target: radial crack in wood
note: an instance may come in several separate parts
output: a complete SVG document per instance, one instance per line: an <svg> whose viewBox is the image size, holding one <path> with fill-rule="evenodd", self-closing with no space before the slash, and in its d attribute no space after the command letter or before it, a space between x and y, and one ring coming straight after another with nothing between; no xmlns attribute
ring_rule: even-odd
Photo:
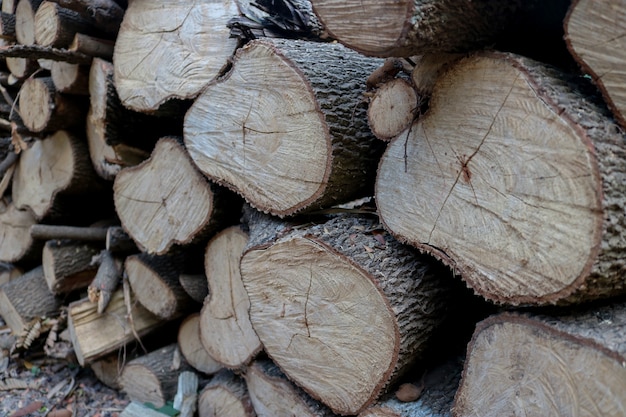
<svg viewBox="0 0 626 417"><path fill-rule="evenodd" d="M437 256L456 270L477 293L496 302L516 304L541 304L579 301L624 293L622 259L626 242L624 185L626 180L626 145L623 134L607 116L606 110L594 103L590 94L583 94L571 78L537 62L513 55L485 53L463 59L440 77L433 91L428 114L389 144L381 161L376 184L376 199L382 223L398 238Z"/></svg>

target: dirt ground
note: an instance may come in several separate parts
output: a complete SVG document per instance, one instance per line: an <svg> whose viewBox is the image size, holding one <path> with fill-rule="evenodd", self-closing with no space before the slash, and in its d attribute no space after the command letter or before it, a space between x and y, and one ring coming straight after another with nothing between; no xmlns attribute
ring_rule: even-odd
<svg viewBox="0 0 626 417"><path fill-rule="evenodd" d="M61 417L118 417L129 401L125 394L103 385L88 368L83 368L70 359L52 358L43 353L43 349L35 348L17 353L9 351L17 338L8 331L8 329L0 318L0 417L28 417L32 416Z"/></svg>

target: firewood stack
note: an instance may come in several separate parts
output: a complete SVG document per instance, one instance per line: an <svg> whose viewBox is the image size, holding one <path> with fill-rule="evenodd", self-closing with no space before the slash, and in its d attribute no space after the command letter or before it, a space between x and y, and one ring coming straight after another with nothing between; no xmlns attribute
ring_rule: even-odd
<svg viewBox="0 0 626 417"><path fill-rule="evenodd" d="M172 405L184 416L381 416L624 415L626 411L626 225L626 157L622 33L626 1L498 1L208 0L203 2L154 0L2 1L0 93L0 315L16 336L23 337L48 317L65 318L72 358L132 399L123 416L153 415L158 408ZM14 350L15 356L34 346L31 336Z"/></svg>

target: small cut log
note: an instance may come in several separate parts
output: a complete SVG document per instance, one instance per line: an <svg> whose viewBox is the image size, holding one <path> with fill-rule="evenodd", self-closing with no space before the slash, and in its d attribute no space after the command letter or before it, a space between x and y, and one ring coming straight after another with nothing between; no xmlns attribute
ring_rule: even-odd
<svg viewBox="0 0 626 417"><path fill-rule="evenodd" d="M100 248L92 244L86 244L81 242L50 240L44 246L42 257L42 263L46 282L51 292L55 294L59 294L68 293L75 290L86 288L93 280L96 275L98 268L98 264L93 262L95 256L100 253Z"/></svg>
<svg viewBox="0 0 626 417"><path fill-rule="evenodd" d="M90 67L85 65L75 64L59 61L55 61L52 63L51 74L52 80L56 90L61 93L75 95L89 95L89 71Z"/></svg>
<svg viewBox="0 0 626 417"><path fill-rule="evenodd" d="M43 1L44 0L18 0L15 11L16 39L19 44L27 45L31 45L35 44L35 14L38 8Z"/></svg>
<svg viewBox="0 0 626 417"><path fill-rule="evenodd" d="M227 416L232 417L255 417L255 413L248 393L244 382L240 377L227 370L223 370L215 375L207 385L201 390L198 400L198 411L199 417Z"/></svg>
<svg viewBox="0 0 626 417"><path fill-rule="evenodd" d="M67 48L73 40L76 33L85 33L90 35L99 33L93 25L91 21L83 17L78 13L72 10L61 7L56 2L44 1L38 9L35 15L35 40L37 44L57 48Z"/></svg>
<svg viewBox="0 0 626 417"><path fill-rule="evenodd" d="M223 368L223 365L215 360L204 347L200 338L200 317L199 313L194 313L187 317L180 325L178 333L178 345L182 355L193 368L205 374L215 374Z"/></svg>
<svg viewBox="0 0 626 417"><path fill-rule="evenodd" d="M197 99L187 113L184 125L184 139L189 153L200 170L210 178L235 190L257 209L282 217L306 209L311 210L338 204L369 194L382 146L369 131L363 97L367 77L381 64L381 60L364 57L337 44L278 39L264 39L251 42L237 52L230 72L218 82L210 84ZM228 118L223 117L223 103L229 103Z"/></svg>

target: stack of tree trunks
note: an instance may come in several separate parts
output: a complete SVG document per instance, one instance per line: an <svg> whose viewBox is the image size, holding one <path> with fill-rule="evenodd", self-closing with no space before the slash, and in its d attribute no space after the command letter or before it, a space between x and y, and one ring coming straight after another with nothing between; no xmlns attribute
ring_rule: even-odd
<svg viewBox="0 0 626 417"><path fill-rule="evenodd" d="M0 239L0 316L18 338L14 355L25 354L47 332L64 335L78 364L91 368L104 383L124 391L132 401L122 416L153 416L173 406L181 416L502 416L515 415L622 416L626 414L626 104L623 37L626 1L420 1L291 0L287 1L3 0L0 29Z"/></svg>

